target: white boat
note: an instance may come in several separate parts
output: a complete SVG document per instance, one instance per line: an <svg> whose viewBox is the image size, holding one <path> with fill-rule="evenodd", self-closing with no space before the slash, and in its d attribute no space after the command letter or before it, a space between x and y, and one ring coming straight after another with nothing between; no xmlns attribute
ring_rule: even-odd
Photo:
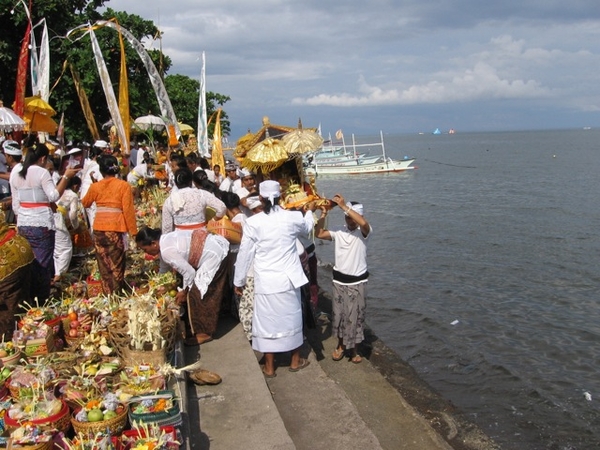
<svg viewBox="0 0 600 450"><path fill-rule="evenodd" d="M353 141L354 155L357 147L366 147L381 146L382 151L381 155L349 159L350 164L345 161L339 163L323 164L318 160L313 160L311 164L307 165L304 170L307 176L347 174L386 173L401 172L414 169L413 163L416 159L406 157L402 160L396 160L386 157L383 138L383 134L380 130L381 142L370 144L363 144L359 145L355 144L353 135Z"/></svg>
<svg viewBox="0 0 600 450"><path fill-rule="evenodd" d="M326 167L337 166L349 166L363 164L368 164L377 162L382 159L382 155L368 156L364 154L355 156L350 154L337 158L319 159L315 160L315 165L321 167L328 166Z"/></svg>
<svg viewBox="0 0 600 450"><path fill-rule="evenodd" d="M307 176L330 175L343 175L386 173L393 173L416 169L412 165L416 158L411 158L400 160L393 160L390 158L382 158L379 162L364 164L360 164L348 166L314 166L305 168L305 173Z"/></svg>

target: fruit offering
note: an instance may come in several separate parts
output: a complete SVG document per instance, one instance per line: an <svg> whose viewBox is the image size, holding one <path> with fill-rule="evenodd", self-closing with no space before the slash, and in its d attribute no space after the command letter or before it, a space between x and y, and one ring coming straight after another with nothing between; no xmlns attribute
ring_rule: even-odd
<svg viewBox="0 0 600 450"><path fill-rule="evenodd" d="M75 415L75 420L82 422L98 422L111 419L116 417L121 413L122 413L125 407L119 403L117 397L114 393L108 392L103 398L88 400L83 406Z"/></svg>

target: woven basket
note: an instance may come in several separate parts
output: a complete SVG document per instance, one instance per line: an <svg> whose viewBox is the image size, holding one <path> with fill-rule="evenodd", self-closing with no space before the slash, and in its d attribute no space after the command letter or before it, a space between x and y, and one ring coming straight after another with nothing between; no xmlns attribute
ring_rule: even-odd
<svg viewBox="0 0 600 450"><path fill-rule="evenodd" d="M127 365L129 360L129 356L132 350L130 349L131 337L128 333L128 318L127 311L119 310L108 327L108 340L110 344ZM162 363L164 363L165 356L169 357L174 349L178 326L179 318L175 311L168 310L161 319L162 329L161 334L166 343L164 349L164 354Z"/></svg>
<svg viewBox="0 0 600 450"><path fill-rule="evenodd" d="M6 384L10 392L11 397L16 400L19 400L33 397L34 387L38 389L39 385L31 386L18 386L20 387L13 386L9 384L10 377ZM49 383L45 385L45 390L47 390L51 387Z"/></svg>
<svg viewBox="0 0 600 450"><path fill-rule="evenodd" d="M130 399L129 414L129 419L132 424L134 420L139 423L156 423L157 425L164 426L168 425L177 426L182 423L182 419L178 401L174 399L174 392L167 390L155 392L157 393L153 395L146 395L134 397ZM134 413L133 410L135 402L140 402L144 400L156 399L162 396L169 396L173 402L173 406L170 410L153 413Z"/></svg>
<svg viewBox="0 0 600 450"><path fill-rule="evenodd" d="M133 366L141 364L147 364L156 367L166 364L166 358L165 349L151 350L135 350L127 348L123 350L122 360L125 366Z"/></svg>
<svg viewBox="0 0 600 450"><path fill-rule="evenodd" d="M19 361L21 356L21 352L17 351L12 355L1 358L0 359L1 363L2 361L2 366L6 366L11 367L17 365Z"/></svg>
<svg viewBox="0 0 600 450"><path fill-rule="evenodd" d="M81 337L71 337L65 334L64 338L67 345L70 350L77 350L83 341L84 339Z"/></svg>
<svg viewBox="0 0 600 450"><path fill-rule="evenodd" d="M61 408L57 414L41 419L35 419L26 421L47 430L57 429L58 431L67 432L70 428L71 425L70 420L70 409L65 401L61 400L62 405ZM15 429L22 425L21 423L11 418L9 414L6 414L4 419L7 429Z"/></svg>
<svg viewBox="0 0 600 450"><path fill-rule="evenodd" d="M51 441L45 442L41 442L37 444L33 445L18 445L13 443L11 447L14 450L50 450L52 449L54 444L52 439ZM8 447L0 447L3 449Z"/></svg>
<svg viewBox="0 0 600 450"><path fill-rule="evenodd" d="M79 355L73 352L65 351L60 352L55 352L51 353L46 357L45 361L56 371L59 377L67 377L76 374L75 366L76 366L80 357Z"/></svg>
<svg viewBox="0 0 600 450"><path fill-rule="evenodd" d="M109 430L111 435L118 435L124 430L127 424L128 416L128 408L124 405L120 405L117 409L117 415L113 418L106 420L94 422L82 422L75 420L76 410L70 420L75 433L92 434L92 435Z"/></svg>

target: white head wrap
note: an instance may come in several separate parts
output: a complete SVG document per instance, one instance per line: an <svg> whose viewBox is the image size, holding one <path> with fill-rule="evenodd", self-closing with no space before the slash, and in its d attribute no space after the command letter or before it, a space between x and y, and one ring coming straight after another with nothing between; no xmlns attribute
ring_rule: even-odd
<svg viewBox="0 0 600 450"><path fill-rule="evenodd" d="M363 205L359 203L355 204L350 204L352 203L348 202L347 201L346 206L362 216L364 216L364 210Z"/></svg>
<svg viewBox="0 0 600 450"><path fill-rule="evenodd" d="M242 178L247 177L252 175L252 174L249 170L245 168L241 168L238 173L238 175Z"/></svg>
<svg viewBox="0 0 600 450"><path fill-rule="evenodd" d="M277 181L271 180L267 180L260 183L259 188L259 195L266 199L269 199L272 204L275 205L274 198L280 197L280 185Z"/></svg>
<svg viewBox="0 0 600 450"><path fill-rule="evenodd" d="M79 148L75 147L76 148L73 148L67 152L67 155L70 155L75 154L83 151Z"/></svg>
<svg viewBox="0 0 600 450"><path fill-rule="evenodd" d="M3 149L5 153L6 154L14 156L22 156L23 154L21 149L19 145L16 141L10 140L5 140L2 144Z"/></svg>
<svg viewBox="0 0 600 450"><path fill-rule="evenodd" d="M261 203L259 196L248 196L246 200L246 204L248 209L252 210L262 205L262 201Z"/></svg>
<svg viewBox="0 0 600 450"><path fill-rule="evenodd" d="M96 140L94 144L95 147L101 148L103 149L108 147L108 143L104 140Z"/></svg>

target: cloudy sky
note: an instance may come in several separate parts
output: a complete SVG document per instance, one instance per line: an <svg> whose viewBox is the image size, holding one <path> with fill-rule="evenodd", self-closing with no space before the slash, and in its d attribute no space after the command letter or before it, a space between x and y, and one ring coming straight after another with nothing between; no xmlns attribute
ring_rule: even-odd
<svg viewBox="0 0 600 450"><path fill-rule="evenodd" d="M163 32L162 49L174 62L170 72L200 78L202 50L206 53L206 89L232 97L225 107L231 121L233 139L260 127L262 116L269 116L272 123L294 126L300 117L305 126L321 126L324 136L342 128L345 134L412 133L440 130L473 131L594 127L600 126L600 0L506 0L489 2L480 0L346 0L335 2L320 0L219 0L109 0L105 6L153 20ZM157 41L145 44L158 49Z"/></svg>

